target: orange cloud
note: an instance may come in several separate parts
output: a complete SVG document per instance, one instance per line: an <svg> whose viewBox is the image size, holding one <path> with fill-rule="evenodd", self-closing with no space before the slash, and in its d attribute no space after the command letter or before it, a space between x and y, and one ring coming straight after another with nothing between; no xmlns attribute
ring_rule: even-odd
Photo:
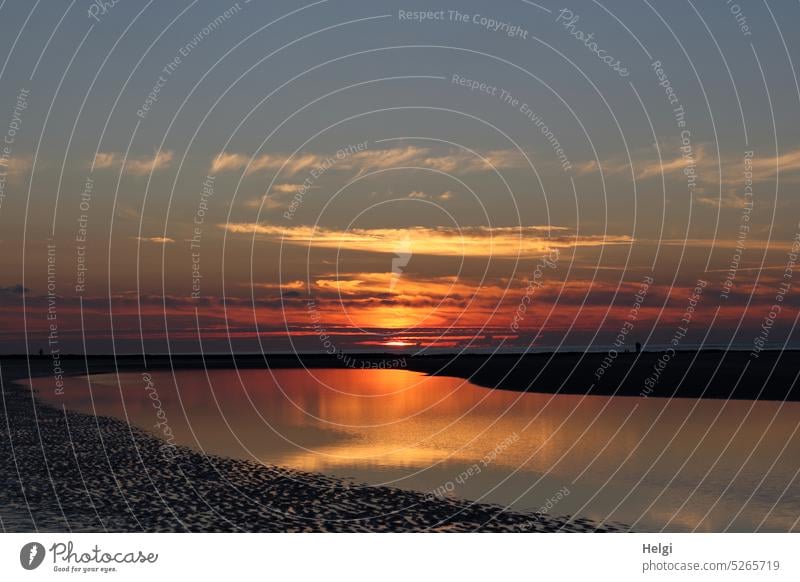
<svg viewBox="0 0 800 582"><path fill-rule="evenodd" d="M222 152L212 161L210 169L210 174L216 174L220 172L236 170L245 166L249 158L243 154L227 153Z"/></svg>
<svg viewBox="0 0 800 582"><path fill-rule="evenodd" d="M167 237L156 236L150 237L137 237L135 238L141 242L161 244L168 244L175 243L174 239Z"/></svg>
<svg viewBox="0 0 800 582"><path fill-rule="evenodd" d="M99 152L95 154L93 165L93 169L105 169L119 167L124 163L124 170L126 174L135 175L145 175L169 167L174 156L173 152L168 150L155 153L151 158L146 156L133 158L128 158L125 162L120 154L112 152Z"/></svg>
<svg viewBox="0 0 800 582"><path fill-rule="evenodd" d="M752 167L754 181L766 180L773 177L778 173L784 174L794 172L800 170L800 148L786 153L772 157L764 157L754 156Z"/></svg>
<svg viewBox="0 0 800 582"><path fill-rule="evenodd" d="M104 169L112 167L118 164L118 154L110 152L99 152L95 154L93 165L94 169Z"/></svg>
<svg viewBox="0 0 800 582"><path fill-rule="evenodd" d="M722 184L739 188L743 182L745 169L742 155L727 155L720 158L709 155L709 144L697 144L693 147L691 160L684 159L680 153L676 155L669 154L675 149L671 146L662 147L662 159L653 159L651 149L644 153L640 152L633 156L633 165L637 169L636 180L646 180L661 176L680 176L690 163L694 165L697 173L698 180L707 185L720 185L720 176ZM760 156L756 154L752 159L752 179L754 183L769 180L778 175L794 174L800 171L800 148L774 156ZM630 164L621 158L613 157L599 162L592 160L575 164L576 171L580 176L601 171L607 175L619 174L629 170ZM719 197L703 197L697 200L703 204L728 208L740 208L744 202L734 194L729 194L720 200Z"/></svg>
<svg viewBox="0 0 800 582"><path fill-rule="evenodd" d="M535 257L546 254L555 248L568 248L626 244L630 244L634 241L630 236L598 235L585 235L577 236L564 234L565 228L545 226L436 228L416 227L405 229L388 228L339 230L306 226L286 227L253 223L229 223L218 226L232 233L258 235L273 241L291 245L385 253L395 253L401 241L408 240L410 254L441 256L492 257L500 258Z"/></svg>
<svg viewBox="0 0 800 582"><path fill-rule="evenodd" d="M301 188L302 184L286 183L279 183L273 185L270 190L281 193L295 193Z"/></svg>
<svg viewBox="0 0 800 582"><path fill-rule="evenodd" d="M134 175L145 175L152 172L169 167L173 158L173 151L160 151L150 158L145 157L141 158L129 159L125 166L126 173Z"/></svg>
<svg viewBox="0 0 800 582"><path fill-rule="evenodd" d="M680 174L691 164L698 168L703 168L707 170L714 166L714 161L709 159L706 153L705 146L698 145L693 148L691 158L685 158L681 155L665 160L654 160L646 161L638 165L639 169L636 179L643 180L664 174Z"/></svg>
<svg viewBox="0 0 800 582"><path fill-rule="evenodd" d="M337 157L336 152L325 154L304 153L292 156L285 154L265 154L254 157L239 153L222 152L213 159L210 168L212 174L227 171L243 170L248 174L266 170L279 171L291 177L299 173L326 166L344 171L354 171L360 174L370 171L405 166L413 166L430 168L449 173L456 172L471 172L491 170L492 166L498 169L505 169L515 167L524 167L526 161L519 152L512 150L494 150L481 153L485 160L470 153L459 150L451 152L439 152L427 147L407 146L398 148L368 149L342 157Z"/></svg>

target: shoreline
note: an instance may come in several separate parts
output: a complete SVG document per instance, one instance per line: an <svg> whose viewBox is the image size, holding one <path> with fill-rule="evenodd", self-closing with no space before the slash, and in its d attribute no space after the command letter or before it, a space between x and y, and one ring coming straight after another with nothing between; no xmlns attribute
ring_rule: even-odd
<svg viewBox="0 0 800 582"><path fill-rule="evenodd" d="M800 350L765 350L754 356L752 352L709 349L664 351L618 352L612 357L608 352L548 352L523 354L457 354L411 355L400 353L294 354L195 355L191 354L161 355L59 355L59 364L68 373L90 374L125 371L184 369L322 368L379 369L400 369L435 375L463 378L483 388L558 394L665 398L800 401L800 387L795 383L800 374ZM49 356L0 355L0 362L20 366L27 361L38 367L52 363Z"/></svg>
<svg viewBox="0 0 800 582"><path fill-rule="evenodd" d="M48 356L31 360L2 358L2 405L0 409L0 429L6 436L0 444L0 463L3 486L0 490L0 525L3 531L92 532L461 532L592 532L627 531L624 525L595 523L587 519L506 511L502 507L456 499L440 499L421 492L359 484L339 478L253 462L205 455L185 447L171 445L151 434L113 418L88 415L43 404L19 379L51 374ZM64 360L65 376L117 371L120 362L91 360L88 371L82 357ZM132 359L121 367L133 369Z"/></svg>

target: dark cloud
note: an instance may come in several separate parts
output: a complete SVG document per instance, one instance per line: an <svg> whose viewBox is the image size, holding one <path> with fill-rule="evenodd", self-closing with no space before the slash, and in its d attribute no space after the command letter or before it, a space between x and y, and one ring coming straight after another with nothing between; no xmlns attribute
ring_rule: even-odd
<svg viewBox="0 0 800 582"><path fill-rule="evenodd" d="M21 295L30 293L30 289L18 283L18 284L10 286L0 286L0 295Z"/></svg>

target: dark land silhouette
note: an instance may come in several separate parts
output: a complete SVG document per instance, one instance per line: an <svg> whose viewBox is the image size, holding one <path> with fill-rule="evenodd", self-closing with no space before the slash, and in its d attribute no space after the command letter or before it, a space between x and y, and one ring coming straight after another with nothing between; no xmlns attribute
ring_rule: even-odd
<svg viewBox="0 0 800 582"><path fill-rule="evenodd" d="M800 393L796 386L800 370L800 350L763 351L755 357L748 351L687 350L671 352L621 352L613 358L604 352L575 352L512 354L445 354L409 356L398 353L302 354L282 354L200 355L188 354L160 355L62 355L60 361L65 374L86 374L136 370L248 368L391 368L464 378L475 384L489 388L547 393L608 395L640 397L782 400L799 401ZM18 369L17 377L26 376L26 362L30 362L32 376L49 375L50 356L46 355L29 357L17 355L0 357L3 366Z"/></svg>

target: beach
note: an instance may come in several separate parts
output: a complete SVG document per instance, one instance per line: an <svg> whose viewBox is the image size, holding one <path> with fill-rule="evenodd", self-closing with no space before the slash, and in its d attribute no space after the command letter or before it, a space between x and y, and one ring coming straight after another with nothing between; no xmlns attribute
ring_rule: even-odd
<svg viewBox="0 0 800 582"><path fill-rule="evenodd" d="M201 454L189 448L169 444L144 431L116 419L79 413L44 404L20 380L51 374L50 358L2 359L2 391L0 461L3 486L0 490L0 518L3 531L95 532L381 532L586 532L625 531L627 527L616 524L597 524L585 518L504 511L502 507L387 487L369 486L343 479L264 464ZM67 358L60 363L66 375L141 369L142 361L132 358L128 360Z"/></svg>

